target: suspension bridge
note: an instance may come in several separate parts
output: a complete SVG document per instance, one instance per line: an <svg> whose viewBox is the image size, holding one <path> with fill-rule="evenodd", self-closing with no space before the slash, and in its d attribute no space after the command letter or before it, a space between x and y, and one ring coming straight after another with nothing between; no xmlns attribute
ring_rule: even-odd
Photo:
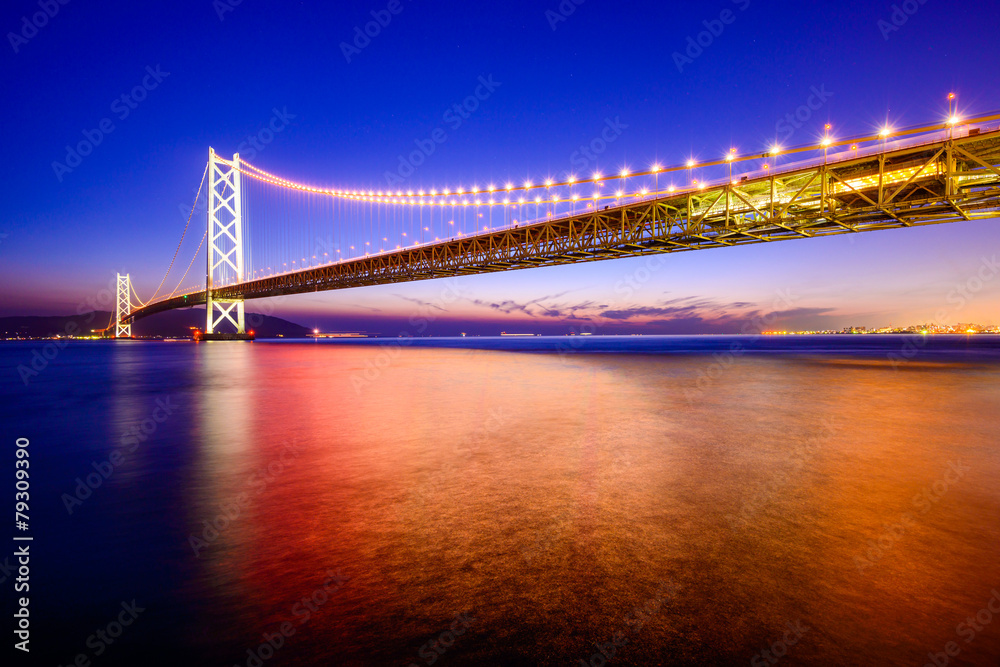
<svg viewBox="0 0 1000 667"><path fill-rule="evenodd" d="M769 146L758 152L741 154L734 148L717 160L691 161L671 166L655 164L642 171L572 175L559 180L508 182L424 190L365 190L322 187L301 183L264 171L235 155L229 160L211 150L196 201L207 184L207 226L200 244L173 293L158 296L177 259L177 252L155 294L145 302L137 298L129 275L118 275L118 298L113 327L116 337L129 337L133 321L169 309L206 306L205 337L242 337L245 332L244 304L247 300L329 290L767 242L863 232L996 217L1000 210L1000 113L963 119L951 114L943 124L896 129L884 127L874 134L844 139L831 138L829 124L820 143L795 147ZM204 245L206 273L204 287L180 288Z"/></svg>

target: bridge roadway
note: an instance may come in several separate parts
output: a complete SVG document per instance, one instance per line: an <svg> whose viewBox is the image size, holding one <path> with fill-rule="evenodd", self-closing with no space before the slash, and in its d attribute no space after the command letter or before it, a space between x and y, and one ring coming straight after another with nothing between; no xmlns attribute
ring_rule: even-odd
<svg viewBox="0 0 1000 667"><path fill-rule="evenodd" d="M896 148L897 142L858 153L850 149L836 153L828 161L753 172L735 183L727 181L648 196L625 204L337 262L212 289L214 300L245 300L311 292L646 255L917 226L992 217L1000 215L1000 129L982 126L952 130L942 125L918 143ZM133 310L125 320L131 322L161 311L206 304L206 290L161 300ZM833 149L852 143L846 140L833 145Z"/></svg>

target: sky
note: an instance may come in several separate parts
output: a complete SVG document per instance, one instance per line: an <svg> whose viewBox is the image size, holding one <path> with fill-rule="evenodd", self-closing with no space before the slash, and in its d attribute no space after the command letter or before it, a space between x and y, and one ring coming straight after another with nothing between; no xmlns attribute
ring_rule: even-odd
<svg viewBox="0 0 1000 667"><path fill-rule="evenodd" d="M990 74L1000 68L994 33L1000 10L994 2L885 2L793 3L744 0L680 3L579 0L491 3L423 3L406 0L329 3L234 0L159 3L8 0L0 11L3 145L0 233L0 315L69 315L91 303L110 311L106 290L118 272L128 272L144 300L157 289L182 234L211 147L227 156L239 151L264 170L323 187L380 188L411 150L440 126L448 136L399 186L408 188L542 178L581 168L611 171L722 155L730 146L762 151L778 136L792 144L816 141L827 122L840 137L869 133L888 121L896 127L940 122L947 114L946 95L954 91L961 114L978 116L1000 108L1000 92ZM247 308L327 331L349 330L416 335L468 332L728 333L765 314L769 328L792 330L929 323L944 311L949 322L1000 323L1000 280L983 280L967 298L954 298L1000 251L1000 229L994 219L919 228L673 254L658 262L637 258L250 301ZM485 78L493 89L457 128L446 122L450 106L472 94ZM180 248L168 286L190 261L205 225L202 214ZM611 122L617 128L599 155L580 156ZM796 129L783 120L812 98L817 109ZM67 150L88 137L94 150L76 161ZM267 143L247 141L267 127L280 127ZM367 23L383 22L368 40L357 37ZM197 264L184 284L203 281L203 264Z"/></svg>

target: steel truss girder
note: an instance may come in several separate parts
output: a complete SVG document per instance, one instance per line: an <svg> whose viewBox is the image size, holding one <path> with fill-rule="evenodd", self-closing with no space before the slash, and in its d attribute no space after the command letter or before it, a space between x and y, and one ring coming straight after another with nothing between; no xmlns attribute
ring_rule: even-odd
<svg viewBox="0 0 1000 667"><path fill-rule="evenodd" d="M809 237L916 226L993 217L1000 213L1000 131L943 141L741 181L736 187L730 183L550 220L337 263L216 288L209 293L192 294L183 304L178 297L134 311L133 317L204 302L209 298L245 299L508 270Z"/></svg>

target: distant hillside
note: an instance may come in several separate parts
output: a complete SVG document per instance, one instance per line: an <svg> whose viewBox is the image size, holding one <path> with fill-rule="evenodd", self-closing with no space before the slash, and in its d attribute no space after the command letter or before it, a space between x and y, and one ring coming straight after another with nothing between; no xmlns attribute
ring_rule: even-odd
<svg viewBox="0 0 1000 667"><path fill-rule="evenodd" d="M67 333L67 326L71 321L76 323L76 335L87 335L94 329L102 329L107 326L111 318L111 313L107 311L98 311L77 316L17 316L0 318L0 335L11 336L17 334L34 337L43 337ZM191 327L205 328L205 311L202 307L162 312L140 320L131 327L134 336L191 337ZM253 329L258 338L273 338L280 334L287 338L300 338L311 332L306 327L275 317L246 313L247 329Z"/></svg>

